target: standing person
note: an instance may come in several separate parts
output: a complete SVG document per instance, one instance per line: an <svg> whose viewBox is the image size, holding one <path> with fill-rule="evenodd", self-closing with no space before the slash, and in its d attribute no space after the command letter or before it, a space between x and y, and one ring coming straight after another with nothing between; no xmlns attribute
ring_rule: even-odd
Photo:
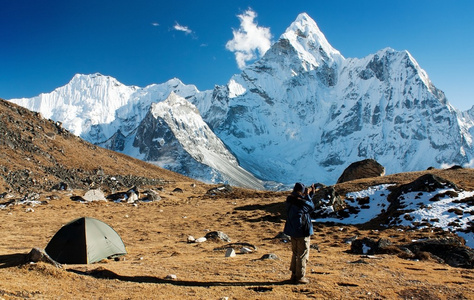
<svg viewBox="0 0 474 300"><path fill-rule="evenodd" d="M310 237L313 233L313 229L310 214L315 208L312 198L315 189L313 184L309 189L305 188L304 184L297 182L294 187L292 193L286 198L287 218L284 229L284 233L291 237L292 256L290 268L292 273L291 282L297 284L304 284L309 283L308 279L305 276L307 262L309 259L310 241Z"/></svg>

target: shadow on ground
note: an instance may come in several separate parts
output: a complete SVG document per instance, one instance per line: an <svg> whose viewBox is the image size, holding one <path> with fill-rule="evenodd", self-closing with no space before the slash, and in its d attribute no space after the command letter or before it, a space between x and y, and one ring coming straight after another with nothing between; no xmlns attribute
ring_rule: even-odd
<svg viewBox="0 0 474 300"><path fill-rule="evenodd" d="M261 216L262 217L252 218L244 217L245 220L249 222L256 222L267 221L275 223L282 223L286 219L285 202L279 202L275 203L263 205L259 204L251 205L240 206L235 208L236 211L249 211L253 212L259 210L269 213L269 215Z"/></svg>
<svg viewBox="0 0 474 300"><path fill-rule="evenodd" d="M278 282L259 281L251 282L216 282L208 281L204 282L194 281L184 281L158 278L153 276L126 276L120 275L112 271L100 267L96 269L86 272L73 269L69 269L68 271L81 275L91 276L95 278L104 279L113 279L123 281L142 283L148 283L169 284L179 286L209 287L212 286L245 286L254 287L258 289L269 289L261 286L275 286L282 285L291 284L289 280L282 281Z"/></svg>
<svg viewBox="0 0 474 300"><path fill-rule="evenodd" d="M25 263L27 258L27 254L22 254L16 253L14 254L0 255L0 269L3 268L7 268L12 267L19 266Z"/></svg>

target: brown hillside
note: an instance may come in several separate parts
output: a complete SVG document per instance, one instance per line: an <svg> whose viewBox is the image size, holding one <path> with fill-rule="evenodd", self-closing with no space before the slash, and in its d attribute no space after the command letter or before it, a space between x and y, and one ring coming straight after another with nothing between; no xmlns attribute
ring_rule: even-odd
<svg viewBox="0 0 474 300"><path fill-rule="evenodd" d="M100 182L90 182L92 178L99 176L130 176L147 178L167 182L183 182L190 183L195 181L188 178L127 156L95 146L75 136L63 128L59 122L43 119L40 114L34 113L12 103L0 99L0 176L0 189L18 192L23 192L41 190L48 190L60 182L68 183L70 187L87 188L91 186L100 186Z"/></svg>
<svg viewBox="0 0 474 300"><path fill-rule="evenodd" d="M206 192L213 187L114 152L96 147L72 135L53 122L5 101L0 102L0 204L19 199L32 192L38 193L42 204L32 205L24 204L10 205L0 210L0 229L2 236L0 247L0 299L474 299L474 269L453 268L426 254L413 261L394 254L363 256L349 253L350 245L343 241L355 235L378 239L382 237L399 244L421 239L448 236L452 234L431 229L417 230L402 228L366 230L359 227L320 224L316 226L307 274L310 280L308 285L293 285L288 282L290 276L289 263L291 252L289 244L275 237L283 230L285 192L270 192L234 189L212 195ZM107 260L87 265L64 265L59 269L48 263L25 263L26 255L33 247L44 248L55 233L68 222L82 216L97 218L112 226L122 238L129 253L119 260ZM446 178L465 190L474 190L474 170L469 169L412 172L342 183L335 186L339 194L363 189L381 183L405 184L428 172ZM136 184L140 191L150 187L160 191L161 200L152 202L120 203L101 201L86 203L70 200L74 196L82 196L90 188L100 187L107 194L115 190L126 190ZM187 243L188 236L201 237L210 231L221 231L227 234L235 245L246 243L256 246L256 252L239 254L225 258L225 249L229 242L211 240L201 243ZM263 255L272 253L278 256L276 260L260 259ZM52 189L59 183L67 183L67 190ZM119 184L111 185L111 177L118 178ZM176 275L176 279L167 279L167 275Z"/></svg>

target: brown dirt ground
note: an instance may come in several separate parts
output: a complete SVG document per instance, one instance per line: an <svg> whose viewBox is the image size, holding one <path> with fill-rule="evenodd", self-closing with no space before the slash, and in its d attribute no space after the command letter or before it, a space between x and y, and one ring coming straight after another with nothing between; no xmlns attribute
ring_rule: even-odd
<svg viewBox="0 0 474 300"><path fill-rule="evenodd" d="M352 226L318 225L311 242L318 245L320 251L312 250L307 272L310 283L306 285L293 285L288 282L290 274L288 270L291 252L289 245L274 238L284 227L283 202L287 193L261 192L238 190L230 195L212 198L205 195L210 186L198 183L194 188L190 182L176 181L165 187L158 202L133 204L105 202L84 204L70 200L70 195L82 195L84 191L72 191L54 192L60 199L54 200L47 199L54 193L43 193L41 198L49 203L33 207L19 205L0 210L2 239L0 247L0 299L189 299L334 299L474 299L474 270L455 268L431 260L415 261L406 260L393 255L378 255L374 259L348 253L350 246L342 241L356 234L373 238L386 237L395 242L406 242L426 236L436 236L438 232L424 231L403 231L392 229L377 231L362 230ZM87 265L64 265L61 270L47 263L21 264L23 258L33 247L44 248L58 229L66 223L81 216L93 217L108 223L120 234L129 253L120 261L109 260ZM213 250L228 243L221 241L207 241L203 243L187 243L187 236L200 237L213 230L225 232L236 243L249 243L258 247L256 252L226 258L223 250ZM261 260L262 254L276 253L278 260ZM178 277L174 280L165 279L170 273ZM183 188L183 193L172 192L175 187ZM391 180L389 175L382 180Z"/></svg>

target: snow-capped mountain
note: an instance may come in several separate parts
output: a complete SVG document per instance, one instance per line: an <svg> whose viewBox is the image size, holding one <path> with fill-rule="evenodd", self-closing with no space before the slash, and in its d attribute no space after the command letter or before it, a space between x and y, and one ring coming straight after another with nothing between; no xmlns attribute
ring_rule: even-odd
<svg viewBox="0 0 474 300"><path fill-rule="evenodd" d="M70 83L52 92L29 99L11 99L16 103L41 113L45 117L62 122L67 129L89 141L206 181L225 181L237 185L260 188L263 183L256 179L291 184L297 181L333 184L348 165L361 159L374 158L386 168L387 174L438 167L444 164L468 164L474 157L473 134L474 128L473 111L459 112L450 105L442 91L438 90L408 51L397 51L387 48L363 58L346 58L330 45L314 21L306 14L302 12L261 59L232 77L226 86L217 86L211 91L198 91L194 85L185 85L177 79L143 88L125 86L113 78L100 75L76 75Z"/></svg>
<svg viewBox="0 0 474 300"><path fill-rule="evenodd" d="M185 85L177 79L173 79L163 84L155 84L142 88L125 86L113 78L99 74L77 75L66 85L48 94L43 94L31 99L15 99L11 101L41 113L44 117L63 122L63 126L77 135L95 144L126 154L203 181L218 182L226 182L233 185L257 189L264 189L262 181L240 167L236 159L202 119L195 106L185 99L205 97L210 92L199 92L194 85Z"/></svg>
<svg viewBox="0 0 474 300"><path fill-rule="evenodd" d="M407 51L398 51L388 48L361 59L346 59L337 51L331 47L313 20L307 14L301 14L266 54L263 58L239 74L233 76L226 88L221 88L220 101L214 101L219 108L224 101L226 109L224 116L217 119L208 116L201 110L216 132L239 159L243 167L262 178L269 178L281 182L292 182L296 181L332 183L350 163L367 158L374 158L386 167L388 173L425 169L445 163L466 164L473 155L472 136L466 129L470 126L447 101L443 93L435 88L426 74Z"/></svg>
<svg viewBox="0 0 474 300"><path fill-rule="evenodd" d="M151 104L151 108L148 114L142 121L134 134L133 146L129 149L138 148L142 160L152 162L170 170L203 180L208 180L210 175L213 182L227 181L231 185L249 187L256 189L264 189L262 182L247 171L240 167L236 159L202 119L195 106L183 98L172 92L165 101Z"/></svg>

